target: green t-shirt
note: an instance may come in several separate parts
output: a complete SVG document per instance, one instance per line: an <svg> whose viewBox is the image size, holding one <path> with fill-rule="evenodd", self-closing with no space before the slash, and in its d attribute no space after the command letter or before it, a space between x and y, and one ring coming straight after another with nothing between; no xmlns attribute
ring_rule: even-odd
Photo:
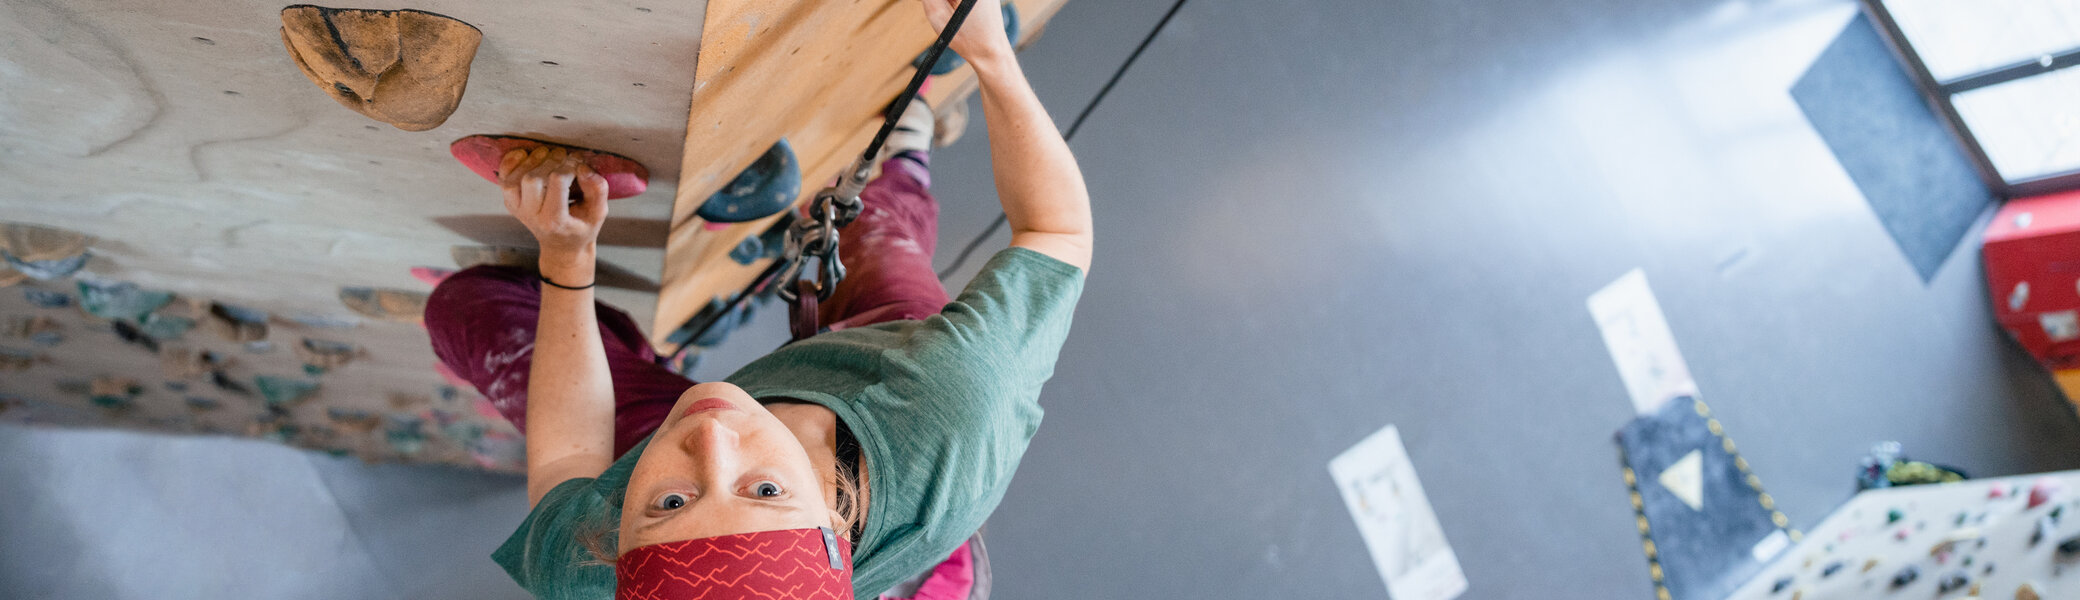
<svg viewBox="0 0 2080 600"><path fill-rule="evenodd" d="M941 313L922 320L898 321L822 334L781 348L725 378L762 402L799 399L830 408L857 438L870 482L868 518L853 555L855 596L868 599L940 562L972 534L998 505L1043 414L1037 400L1043 384L1051 375L1083 285L1082 270L1037 252L1014 247L998 253ZM615 583L612 568L596 563L575 537L582 529L611 531L617 526L623 494L645 439L595 479L579 478L561 483L544 496L513 535L492 556L518 583L542 600L612 598Z"/></svg>

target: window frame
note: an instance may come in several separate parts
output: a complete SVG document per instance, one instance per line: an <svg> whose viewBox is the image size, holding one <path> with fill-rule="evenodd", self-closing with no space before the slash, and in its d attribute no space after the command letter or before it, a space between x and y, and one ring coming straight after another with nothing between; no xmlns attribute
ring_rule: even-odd
<svg viewBox="0 0 2080 600"><path fill-rule="evenodd" d="M1885 5L1885 0L1860 0L1863 9L1880 31L1882 38L1957 142L1986 186L2001 198L2024 197L2080 189L2080 166L2065 171L2010 181L2002 176L1955 107L1953 96L1964 92L1989 87L2080 65L2080 47L2071 48L2037 58L2004 65L1944 81L1935 78Z"/></svg>

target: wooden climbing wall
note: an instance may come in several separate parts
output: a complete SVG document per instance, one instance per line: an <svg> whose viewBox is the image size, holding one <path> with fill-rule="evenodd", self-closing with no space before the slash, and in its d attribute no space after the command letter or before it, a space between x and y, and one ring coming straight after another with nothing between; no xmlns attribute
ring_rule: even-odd
<svg viewBox="0 0 2080 600"><path fill-rule="evenodd" d="M866 148L880 122L880 112L900 92L914 72L910 62L931 45L934 35L916 0L857 0L851 3L759 0L710 0L696 70L682 166L652 334L653 343L666 349L664 340L714 298L726 298L750 284L772 259L743 264L727 256L744 238L762 233L780 219L776 216L739 224L711 224L694 215L702 203L779 139L787 138L801 162L804 184L797 206L811 198ZM935 106L966 99L976 88L973 70L966 66L934 80L924 98ZM1067 0L1011 0L1021 16L1022 42L1029 42Z"/></svg>
<svg viewBox="0 0 2080 600"><path fill-rule="evenodd" d="M1802 542L1780 554L1761 574L1729 595L1730 600L1801 600L1973 598L2026 600L2080 598L2080 470L2058 473L1873 490L1861 493L1807 533Z"/></svg>

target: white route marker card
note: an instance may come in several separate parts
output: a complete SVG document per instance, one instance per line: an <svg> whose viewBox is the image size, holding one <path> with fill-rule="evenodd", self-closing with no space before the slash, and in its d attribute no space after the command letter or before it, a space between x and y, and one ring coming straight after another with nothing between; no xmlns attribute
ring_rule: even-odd
<svg viewBox="0 0 2080 600"><path fill-rule="evenodd" d="M1451 600L1466 591L1468 586L1458 561L1423 490L1395 426L1389 425L1332 459L1328 467L1386 585L1393 600Z"/></svg>
<svg viewBox="0 0 2080 600"><path fill-rule="evenodd" d="M1635 269L1590 296L1587 303L1638 414L1653 414L1668 400L1676 397L1697 395L1696 386L1643 272Z"/></svg>

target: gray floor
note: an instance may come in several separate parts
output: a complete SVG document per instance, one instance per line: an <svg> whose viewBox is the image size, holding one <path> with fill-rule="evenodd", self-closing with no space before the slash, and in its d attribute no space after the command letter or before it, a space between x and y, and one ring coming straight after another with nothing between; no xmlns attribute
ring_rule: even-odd
<svg viewBox="0 0 2080 600"><path fill-rule="evenodd" d="M511 599L527 597L487 557L527 510L524 483L518 478L436 467L374 466L259 441L216 437L185 437L117 431L70 431L3 425L0 436L0 507L0 597L27 599L230 598L315 600L381 598Z"/></svg>
<svg viewBox="0 0 2080 600"><path fill-rule="evenodd" d="M1191 0L1074 140L1098 205L1099 255L1055 379L1043 397L1049 415L989 531L999 593L1016 598L1385 597L1324 465L1330 457L1383 425L1398 425L1478 598L1652 598L1611 438L1632 410L1583 302L1588 294L1636 266L1646 271L1703 392L1787 515L1810 526L1850 494L1853 462L1875 441L1902 440L1910 452L1988 476L2080 467L2080 424L2030 362L2001 338L1989 317L1972 238L1924 285L1786 93L1854 10L1852 0L1337 1L1272 6L1239 0ZM184 576L230 597L511 596L482 557L524 504L513 483L446 471L359 467L255 444L1 429L0 504L31 509L0 512L0 588L14 597L125 597L145 576L99 584L77 566L114 550L70 540L144 539L167 551L152 565L255 570ZM1046 103L1065 126L1170 4L1167 0L1072 1L1024 59ZM981 130L934 157L943 214L941 264L995 215ZM719 374L776 343L785 329L770 310L701 368ZM172 474L191 472L246 486L236 499ZM127 495L152 499L145 515L96 507ZM171 514L182 499L219 509ZM50 538L56 551L14 542Z"/></svg>

